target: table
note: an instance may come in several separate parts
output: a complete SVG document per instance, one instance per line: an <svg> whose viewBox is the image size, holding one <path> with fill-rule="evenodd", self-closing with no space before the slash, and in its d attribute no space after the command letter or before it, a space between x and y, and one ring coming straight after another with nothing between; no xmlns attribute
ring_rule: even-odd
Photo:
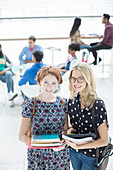
<svg viewBox="0 0 113 170"><path fill-rule="evenodd" d="M99 36L101 35L97 34L85 34L87 35L83 34L81 35L81 39L99 39Z"/></svg>
<svg viewBox="0 0 113 170"><path fill-rule="evenodd" d="M33 64L34 63L27 63L29 64L24 64L17 66L12 66L11 68L12 72L16 75L22 76L24 73L26 69L30 68Z"/></svg>

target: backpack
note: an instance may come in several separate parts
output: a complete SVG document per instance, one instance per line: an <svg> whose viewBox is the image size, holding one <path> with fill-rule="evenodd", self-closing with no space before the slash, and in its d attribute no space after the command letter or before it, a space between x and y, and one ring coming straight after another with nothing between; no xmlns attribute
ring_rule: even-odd
<svg viewBox="0 0 113 170"><path fill-rule="evenodd" d="M107 147L106 145L103 151L101 156L99 156L99 148L96 148L96 157L95 170L106 170L109 160L109 156L113 155L113 145L111 143L111 139L109 136L109 141ZM96 99L92 109L92 115L93 129L97 137L97 140L99 138L99 134L96 127L95 118L95 107Z"/></svg>

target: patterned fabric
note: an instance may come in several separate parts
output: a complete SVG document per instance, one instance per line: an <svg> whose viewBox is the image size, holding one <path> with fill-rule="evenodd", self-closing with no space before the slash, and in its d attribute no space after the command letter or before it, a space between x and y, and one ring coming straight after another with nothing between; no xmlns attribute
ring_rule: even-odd
<svg viewBox="0 0 113 170"><path fill-rule="evenodd" d="M34 135L35 133L39 134L58 133L59 135L60 136L63 130L63 129L65 122L65 113L67 113L67 109L68 109L67 105L67 101L68 100L64 99L65 103L65 108L63 108L63 104L61 99L58 95L55 102L48 103L40 101L41 100L36 99L36 109L33 117L32 130ZM59 169L65 170L69 170L70 168L70 161L69 150L66 146L66 148L62 150L57 152L52 149L28 149L28 170L57 170L55 169L61 170ZM30 118L32 117L32 115L34 104L34 99L32 98L33 99L28 99L24 104L22 114L23 117Z"/></svg>
<svg viewBox="0 0 113 170"><path fill-rule="evenodd" d="M80 31L78 29L72 37L71 35L71 43L77 44L75 43L80 43Z"/></svg>
<svg viewBox="0 0 113 170"><path fill-rule="evenodd" d="M73 101L72 99L69 99L68 106L68 111L70 118L70 122L72 126L75 130L75 133L77 134L81 133L79 134L91 133L89 132L94 133L93 126L92 118L92 114L91 109L90 109L86 107L83 109L81 109L81 101L79 92L78 94ZM103 101L101 100L97 100L95 106L95 120L97 130L98 128L102 123L106 122L106 123L108 127L107 115L106 108ZM87 149L76 150L74 151L82 153L88 156L95 157L96 155L96 148L92 149ZM102 153L102 152L105 147L101 147L100 149L99 147L100 157Z"/></svg>

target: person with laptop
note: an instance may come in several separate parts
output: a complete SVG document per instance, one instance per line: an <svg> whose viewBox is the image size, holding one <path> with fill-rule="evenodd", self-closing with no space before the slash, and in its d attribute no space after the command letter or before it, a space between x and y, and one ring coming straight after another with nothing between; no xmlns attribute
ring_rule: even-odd
<svg viewBox="0 0 113 170"><path fill-rule="evenodd" d="M8 92L7 94L9 106L13 107L14 105L14 99L19 95L16 93L14 93L14 87L13 74L11 70L11 66L13 65L11 61L9 59L2 51L2 46L0 43L0 81L3 81L1 82L6 83L7 87L7 92Z"/></svg>

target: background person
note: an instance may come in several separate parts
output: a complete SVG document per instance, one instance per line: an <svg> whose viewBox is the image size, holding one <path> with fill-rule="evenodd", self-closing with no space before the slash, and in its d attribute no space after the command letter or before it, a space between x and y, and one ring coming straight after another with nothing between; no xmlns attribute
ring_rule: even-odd
<svg viewBox="0 0 113 170"><path fill-rule="evenodd" d="M99 38L103 38L104 39L100 42L93 43L89 44L91 45L91 49L90 50L93 54L95 60L94 61L92 64L97 65L97 50L106 49L111 49L113 45L113 25L109 22L110 16L107 14L103 14L102 23L105 24L105 28L104 35L99 37ZM99 62L102 60L99 56Z"/></svg>
<svg viewBox="0 0 113 170"><path fill-rule="evenodd" d="M13 78L13 75L10 68L13 64L12 63L9 59L4 53L3 55L1 43L0 45L0 82L1 80L4 84L5 82L7 86L8 98L9 102L9 106L14 106L14 100L16 96L17 98L17 94L14 94L14 82L12 76ZM10 65L7 65L8 64Z"/></svg>
<svg viewBox="0 0 113 170"><path fill-rule="evenodd" d="M25 85L28 81L29 85L36 85L37 83L36 77L38 72L42 67L46 66L46 64L43 64L42 60L43 56L43 53L40 51L37 51L33 52L32 58L32 62L34 63L30 68L26 69L25 73L23 75L19 81L18 84L20 86ZM22 93L22 95L24 99L24 101L27 97Z"/></svg>
<svg viewBox="0 0 113 170"><path fill-rule="evenodd" d="M60 96L55 96L54 92L55 92L58 85L62 83L62 78L60 70L58 68L51 66L47 66L49 67L43 67L38 73L37 77L38 83L41 87L41 91L36 98L36 111L33 118L32 128L33 134L37 133L38 134L53 134L57 133L60 137L62 133L62 131L66 132L68 128L67 102L66 99L63 99L65 104L65 109L63 106L62 100ZM35 169L43 169L48 170L59 169L57 170L63 169L70 170L70 165L69 150L67 147L63 146L57 152L53 149L28 149L28 170ZM30 141L30 137L28 136L27 136L31 122L32 113L34 106L34 100L35 99L31 98L24 103L22 114L22 119L20 128L19 137L21 141L28 145Z"/></svg>
<svg viewBox="0 0 113 170"><path fill-rule="evenodd" d="M65 65L64 65L61 67L60 68L63 73L61 74L63 74L69 70L71 65L73 65L78 62L78 60L76 56L76 51L80 51L80 44L76 43L77 44L70 44L68 48L68 53L69 55L66 61Z"/></svg>
<svg viewBox="0 0 113 170"><path fill-rule="evenodd" d="M78 18L76 17L73 24L72 28L70 32L70 39L71 43L75 43L73 44L79 43L80 45L80 49L88 49L86 50L90 51L90 47L87 43L86 45L82 40L81 42L81 37L79 28L81 24L81 18ZM83 52L83 58L85 54Z"/></svg>
<svg viewBox="0 0 113 170"><path fill-rule="evenodd" d="M34 36L30 36L28 39L28 43L29 45L23 48L23 49L19 56L20 64L32 63L32 54L33 52L38 50L39 51L43 52L43 50L41 46L40 45L36 45L35 42L36 42L36 38ZM24 58L25 55L25 60Z"/></svg>
<svg viewBox="0 0 113 170"><path fill-rule="evenodd" d="M73 142L66 140L66 143L71 147L70 150L70 154L72 165L74 170L94 170L94 166L96 161L96 148L99 148L99 154L101 155L104 148L108 143L108 130L107 125L108 127L106 107L103 101L104 100L97 99L96 94L96 87L93 73L91 68L89 64L85 63L77 63L73 68L70 73L69 78L69 82L70 98L68 104L68 111L70 118L70 122L72 127L68 130L68 133L73 132L77 134L94 133L93 123L92 118L92 108L94 105L95 112L95 125L99 134L99 138L92 142L84 143L80 145L77 144Z"/></svg>

